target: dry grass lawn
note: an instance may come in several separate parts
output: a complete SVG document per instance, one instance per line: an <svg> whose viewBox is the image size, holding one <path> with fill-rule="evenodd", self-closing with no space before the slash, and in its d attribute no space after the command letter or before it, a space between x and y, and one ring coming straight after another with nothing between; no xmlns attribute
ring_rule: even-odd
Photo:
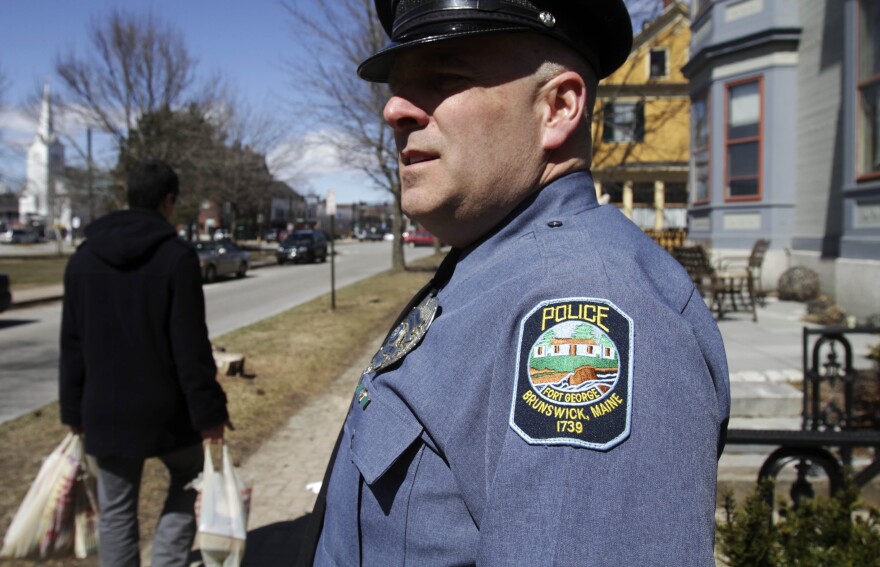
<svg viewBox="0 0 880 567"><path fill-rule="evenodd" d="M14 257L0 257L0 273L6 274L10 277L13 293L17 290L50 285L60 284L63 279L63 274L69 256Z"/></svg>
<svg viewBox="0 0 880 567"><path fill-rule="evenodd" d="M416 263L406 272L389 271L337 291L337 309L331 312L329 296L325 296L255 324L220 337L214 342L230 351L245 353L247 378L225 377L220 380L229 398L229 408L236 431L228 435L232 454L241 461L254 453L288 418L353 362L365 343L385 332L406 302L432 275L443 256L434 256ZM44 458L63 438L66 429L59 424L57 402L0 426L0 530L5 531ZM162 465L155 459L147 462L141 497L141 533L144 540L150 538L163 500L167 479ZM97 561L92 558L85 561L40 561L39 565L97 565ZM36 565L37 562L15 561L14 565Z"/></svg>

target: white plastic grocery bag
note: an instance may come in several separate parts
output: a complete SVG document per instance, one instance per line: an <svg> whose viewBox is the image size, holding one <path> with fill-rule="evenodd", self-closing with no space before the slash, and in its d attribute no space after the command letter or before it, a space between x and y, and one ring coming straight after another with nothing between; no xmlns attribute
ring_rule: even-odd
<svg viewBox="0 0 880 567"><path fill-rule="evenodd" d="M94 476L86 460L81 436L69 432L60 445L47 457L18 510L5 536L0 556L14 558L60 556L74 554L82 559L95 550L96 545L81 545L83 541L96 541L97 531L94 519L97 515ZM82 521L88 517L92 522ZM86 530L77 534L77 529Z"/></svg>
<svg viewBox="0 0 880 567"><path fill-rule="evenodd" d="M228 447L224 442L222 449L222 467L220 471L215 470L210 450L210 444L205 443L205 462L202 476L193 484L200 492L197 508L198 522L198 545L206 567L237 567L243 558L247 533L247 519L250 501L250 488L233 466Z"/></svg>

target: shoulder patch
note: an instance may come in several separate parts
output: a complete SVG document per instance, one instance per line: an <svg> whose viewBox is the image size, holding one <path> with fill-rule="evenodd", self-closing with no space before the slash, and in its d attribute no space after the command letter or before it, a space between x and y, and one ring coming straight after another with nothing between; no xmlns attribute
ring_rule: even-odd
<svg viewBox="0 0 880 567"><path fill-rule="evenodd" d="M608 300L592 298L551 299L540 303L525 316L520 327L518 358L509 425L528 443L543 445L568 445L607 451L629 437L631 415L633 323L630 317Z"/></svg>

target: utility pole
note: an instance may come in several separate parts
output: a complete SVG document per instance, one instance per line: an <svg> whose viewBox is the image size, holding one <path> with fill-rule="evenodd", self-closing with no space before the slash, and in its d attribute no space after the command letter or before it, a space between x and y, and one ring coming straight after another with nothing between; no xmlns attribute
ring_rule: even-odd
<svg viewBox="0 0 880 567"><path fill-rule="evenodd" d="M326 212L329 217L330 223L330 243L331 277L331 309L335 311L336 305L335 282L335 227L336 203L334 190L329 190L327 195L326 204Z"/></svg>
<svg viewBox="0 0 880 567"><path fill-rule="evenodd" d="M91 223L95 217L95 209L93 183L92 143L92 132L91 127L87 127L87 185L89 209L89 213L88 222Z"/></svg>

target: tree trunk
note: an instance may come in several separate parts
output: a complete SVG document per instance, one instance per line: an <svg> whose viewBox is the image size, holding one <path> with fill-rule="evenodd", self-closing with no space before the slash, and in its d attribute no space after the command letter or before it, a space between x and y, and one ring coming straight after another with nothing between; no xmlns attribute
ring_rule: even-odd
<svg viewBox="0 0 880 567"><path fill-rule="evenodd" d="M394 237L392 253L392 269L398 270L402 270L406 269L403 247L402 235L403 229L403 215L401 205L401 196L400 183L396 181L392 194L394 198L392 212L392 229Z"/></svg>

